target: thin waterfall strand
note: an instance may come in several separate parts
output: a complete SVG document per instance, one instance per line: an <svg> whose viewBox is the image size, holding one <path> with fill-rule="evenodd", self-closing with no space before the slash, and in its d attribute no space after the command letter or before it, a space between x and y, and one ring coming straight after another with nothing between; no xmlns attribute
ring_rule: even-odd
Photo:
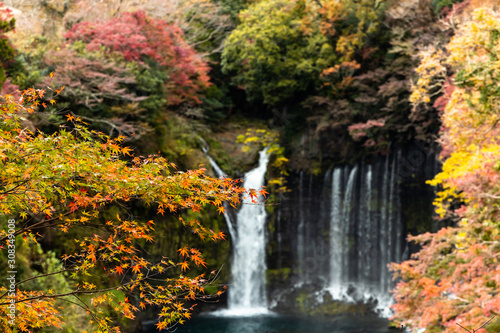
<svg viewBox="0 0 500 333"><path fill-rule="evenodd" d="M376 300L378 309L382 315L389 316L388 307L392 301L389 291L391 284L391 277L387 267L390 262L401 260L401 235L403 228L401 220L397 154L392 156L392 164L389 156L377 160L372 164L359 163L351 167L338 167L333 170L332 179L330 226L330 276L328 289L334 299L349 301L372 302Z"/></svg>
<svg viewBox="0 0 500 333"><path fill-rule="evenodd" d="M206 157L208 158L211 165L214 170L217 177L222 178L227 176L225 172L221 169L215 161L208 153L208 148L203 147L203 153L204 151ZM229 214L227 211L228 209L228 204L224 201L223 205L225 209L224 217L230 233L232 237L233 241L234 241L237 236L233 223Z"/></svg>

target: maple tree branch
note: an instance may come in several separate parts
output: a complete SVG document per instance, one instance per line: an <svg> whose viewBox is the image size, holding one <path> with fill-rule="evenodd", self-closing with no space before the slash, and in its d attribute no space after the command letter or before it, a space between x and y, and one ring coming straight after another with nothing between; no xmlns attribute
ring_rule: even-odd
<svg viewBox="0 0 500 333"><path fill-rule="evenodd" d="M124 275L119 285L113 287L97 290L89 290L87 291L78 289L67 293L51 295L42 295L30 297L20 300L16 300L15 304L16 303L22 303L33 300L47 298L58 298L68 296L72 296L80 294L92 294L101 293L114 290L117 290L128 285L148 280L155 276L162 274L159 272L150 275L150 271L149 269L147 275L142 278L124 283L122 282L126 275ZM12 304L10 302L6 302L0 303L0 306L5 305ZM6 295L4 294L0 299ZM51 273L47 275L52 275Z"/></svg>
<svg viewBox="0 0 500 333"><path fill-rule="evenodd" d="M116 17L120 14L121 10L121 7L123 3L123 0L120 0L120 1L117 8L116 9L113 15L112 16L112 17Z"/></svg>
<svg viewBox="0 0 500 333"><path fill-rule="evenodd" d="M192 46L202 45L204 43L208 41L217 33L223 28L221 27L217 27L217 29L213 30L209 35L208 37L203 40L197 42L192 44ZM217 53L221 53L223 48L223 44L221 44L221 45L210 52L209 55L215 54Z"/></svg>
<svg viewBox="0 0 500 333"><path fill-rule="evenodd" d="M493 315L491 318L478 328L477 327L476 331L482 328L487 325L490 321L496 317L496 315Z"/></svg>
<svg viewBox="0 0 500 333"><path fill-rule="evenodd" d="M3 192L0 192L1 195L8 194L10 193L19 187L29 182L31 180L26 180L21 182L16 186L10 189Z"/></svg>
<svg viewBox="0 0 500 333"><path fill-rule="evenodd" d="M128 135L130 135L134 133L126 132L122 131L117 125L110 121L103 119L98 119L75 114L72 112L69 113L75 117L76 117L89 121L94 122L103 123L110 126L111 128L110 133L109 131L109 136L112 136L114 130L116 130L117 131L120 136L124 133Z"/></svg>
<svg viewBox="0 0 500 333"><path fill-rule="evenodd" d="M49 276L58 274L63 273L70 270L71 269L66 268L59 271L50 273L49 273L38 275L28 278L25 279L16 283L15 285L17 286L28 281L35 279ZM8 291L6 292L0 296L0 299L4 298L8 293Z"/></svg>
<svg viewBox="0 0 500 333"><path fill-rule="evenodd" d="M51 223L52 222L59 220L61 216L59 216L49 219L45 219L32 225L28 226L27 224L29 221L26 222L23 226L19 228L14 232L14 236L18 236L16 235L22 234L31 230L34 229L45 227ZM1 238L0 239L0 243L4 242L8 239L8 235L5 236ZM67 212L63 214L62 215L62 216L66 216L70 214L71 214L71 212Z"/></svg>
<svg viewBox="0 0 500 333"><path fill-rule="evenodd" d="M116 287L112 287L104 289L96 290L89 290L87 291L78 289L67 293L50 295L42 295L30 297L25 298L20 300L16 300L15 303L22 303L34 300L46 298L55 298L55 299L67 296L72 296L78 294L92 294L101 293L114 290L122 286L118 286ZM0 303L0 306L5 305L12 304L9 302L11 301L7 302ZM131 282L127 283L130 284Z"/></svg>
<svg viewBox="0 0 500 333"><path fill-rule="evenodd" d="M49 276L58 274L66 272L70 270L71 269L66 268L59 271L54 272L50 273L42 274L31 277L18 282L15 285L17 286L21 284L31 280ZM4 297L5 295L5 294L1 296L0 295L0 299Z"/></svg>
<svg viewBox="0 0 500 333"><path fill-rule="evenodd" d="M81 308L87 312L94 320L94 321L98 322L98 318L96 315L82 299L76 295L71 295L74 296L81 304L72 301L67 299L63 298L61 300L75 305Z"/></svg>
<svg viewBox="0 0 500 333"><path fill-rule="evenodd" d="M462 328L470 333L472 332L458 323L455 323Z"/></svg>
<svg viewBox="0 0 500 333"><path fill-rule="evenodd" d="M484 197L494 199L500 199L500 196L487 193L480 193L479 195L480 197Z"/></svg>
<svg viewBox="0 0 500 333"><path fill-rule="evenodd" d="M25 159L30 156L39 154L49 152L56 150L61 149L61 147L54 147L54 148L37 151L23 155L20 155L19 158L21 159Z"/></svg>
<svg viewBox="0 0 500 333"><path fill-rule="evenodd" d="M478 328L474 329L471 331L464 327L458 323L455 323L459 326L467 331L471 333L477 332L480 329L484 327L492 320L497 316L495 315L493 315L490 319L485 322Z"/></svg>

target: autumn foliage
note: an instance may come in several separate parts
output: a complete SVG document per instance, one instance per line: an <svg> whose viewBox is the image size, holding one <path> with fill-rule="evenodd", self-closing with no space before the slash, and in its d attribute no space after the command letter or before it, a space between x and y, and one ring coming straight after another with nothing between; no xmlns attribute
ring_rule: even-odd
<svg viewBox="0 0 500 333"><path fill-rule="evenodd" d="M0 214L17 220L16 241L47 254L56 247L55 241L42 250L42 233L52 233L65 241L52 269L17 281L17 329L34 331L62 327L65 317L60 305L73 305L89 315L96 332L117 331L113 312L132 319L136 312L148 308L159 309L159 328L164 329L191 317L191 301L208 296L204 288L213 283L218 274L199 275L189 268L205 269L206 262L199 250L180 244L175 256L151 259L142 251L144 244L155 241L155 222L135 216L126 209L134 205L170 217L204 240L221 240L225 235L190 217L210 206L222 214L226 203L236 206L243 191L235 180L210 178L202 168L181 173L173 163L157 155L135 156L122 134L143 138L145 151L163 151L180 164L200 158L199 137L210 135L209 125L228 115L245 116L248 101L266 110L266 121L278 127L276 131L250 130L238 140L245 145L265 145L275 154L269 184L285 192L286 152L296 156L301 168L317 171L370 154L386 154L417 139L433 144L438 132L444 169L429 183L436 187L436 215L453 225L438 231L410 237L422 249L407 261L393 265L397 281L393 319L411 329L425 328L427 332L462 332L457 323L474 329L500 311L500 232L498 207L500 203L500 88L500 16L495 1L425 0L382 1L374 0L134 0L38 1L15 1L23 14L25 51L10 69L15 53L5 34L15 26L9 9L0 6L0 82L4 81L4 66L10 76L5 81L0 108ZM0 331L13 332L6 320L7 292L0 286ZM71 288L45 288L41 281L50 276L60 276ZM50 120L51 135L24 125L34 119ZM0 231L1 259L8 244L7 233ZM51 90L16 91L34 84ZM219 118L210 118L209 108L221 112ZM278 133L286 133L286 148L278 138ZM110 282L105 286L96 282L101 275ZM490 8L473 9L490 2ZM255 200L255 189L247 192Z"/></svg>
<svg viewBox="0 0 500 333"><path fill-rule="evenodd" d="M135 77L125 66L116 60L103 57L102 54L95 53L87 57L80 55L74 50L70 48L63 48L63 49L51 52L43 59L47 65L57 69L57 75L53 78L46 78L47 83L51 82L60 87L65 86L65 92L71 91L68 97L71 99L72 105L82 105L88 108L92 108L105 102L109 104L136 102L147 98L135 95L127 90L127 86L133 85L137 84Z"/></svg>
<svg viewBox="0 0 500 333"><path fill-rule="evenodd" d="M500 314L500 231L498 206L500 202L499 172L500 138L499 116L500 96L498 85L500 74L498 63L500 44L500 14L492 9L480 8L473 11L470 17L465 16L450 42L442 48L424 54L422 63L417 70L420 76L414 88L412 99L414 103L434 103L440 110L443 123L440 138L443 149L441 156L444 161L443 170L429 183L439 188L435 202L437 214L442 217L454 217L457 222L455 226L442 229L434 234L429 233L409 238L421 244L422 249L409 260L393 266L400 280L395 291L395 318L411 328L425 328L430 331L449 332L464 332L458 323L470 329L479 327L491 317ZM436 98L436 87L440 87L440 97ZM463 204L457 210L457 200Z"/></svg>
<svg viewBox="0 0 500 333"><path fill-rule="evenodd" d="M14 29L15 25L15 19L13 18L12 11L2 3L0 1L0 87L6 81L5 69L10 61L14 58L15 54L15 50L6 34Z"/></svg>
<svg viewBox="0 0 500 333"><path fill-rule="evenodd" d="M215 271L208 275L188 276L183 273L193 266L207 266L199 250L186 246L178 250L178 256L151 262L144 256L141 243L155 241L154 221L135 219L123 208L113 217L100 222L105 211L111 206L125 207L132 202L141 202L159 214L174 214L189 210L195 213L210 205L217 207L220 213L224 212L223 202L236 206L243 191L237 181L227 178L219 179L208 177L203 169L179 172L175 165L158 156L135 156L131 149L122 145L123 137L111 138L101 133L88 130L78 118L68 115L68 124L50 136L39 131L35 133L19 125L21 119L46 107L43 90L24 90L20 102L9 95L2 98L0 118L0 213L16 220L16 241L34 245L39 239L38 233L48 229L58 230L59 238L69 233L75 237L76 252L63 252L61 270L48 274L41 274L16 282L16 326L9 325L7 316L10 299L4 286L0 287L0 327L3 332L25 331L48 327L60 327L64 321L64 310L59 307L61 303L80 307L88 313L96 332L119 332L118 328L105 310L110 308L128 318L134 318L134 312L153 306L160 308L158 328L165 329L190 317L191 307L183 304L210 295L204 295L204 287L216 277ZM73 285L70 291L35 289L25 289L27 282L55 274L69 276ZM204 239L216 241L224 238L224 233L211 231L199 221L179 218L189 231ZM92 278L97 275L107 275L110 286L94 285ZM6 229L0 230L0 244L5 252L9 243Z"/></svg>
<svg viewBox="0 0 500 333"><path fill-rule="evenodd" d="M208 65L184 40L182 30L174 24L170 24L162 20L149 17L142 10L131 13L123 13L119 17L110 19L102 23L86 21L75 25L72 29L65 34L65 38L70 42L83 41L89 51L98 51L103 49L111 54L117 53L122 55L126 61L132 61L143 63L149 58L158 63L166 71L168 78L166 88L169 104L177 104L184 101L200 102L198 95L201 91L209 86Z"/></svg>

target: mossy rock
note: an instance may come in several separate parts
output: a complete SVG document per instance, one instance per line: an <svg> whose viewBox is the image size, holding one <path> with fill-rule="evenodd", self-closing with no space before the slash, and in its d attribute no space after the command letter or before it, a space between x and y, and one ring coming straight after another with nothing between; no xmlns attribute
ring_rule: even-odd
<svg viewBox="0 0 500 333"><path fill-rule="evenodd" d="M284 267L286 268L274 269L268 269L266 272L266 279L268 284L272 285L281 284L285 282L290 279L292 271L292 269L288 267Z"/></svg>

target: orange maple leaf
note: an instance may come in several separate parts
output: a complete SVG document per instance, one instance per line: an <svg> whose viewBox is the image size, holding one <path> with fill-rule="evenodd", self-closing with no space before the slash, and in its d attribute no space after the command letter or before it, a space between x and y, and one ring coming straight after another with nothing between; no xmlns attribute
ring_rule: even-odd
<svg viewBox="0 0 500 333"><path fill-rule="evenodd" d="M185 262L181 263L181 268L183 271L187 271L185 270L189 269L189 265L187 261L183 261Z"/></svg>
<svg viewBox="0 0 500 333"><path fill-rule="evenodd" d="M182 257L186 256L190 253L189 252L187 247L183 247L185 248L182 248L178 250L177 250Z"/></svg>
<svg viewBox="0 0 500 333"><path fill-rule="evenodd" d="M116 268L115 266L115 273L120 274L118 275L122 275L124 274L123 272L123 268L121 266L117 266Z"/></svg>

